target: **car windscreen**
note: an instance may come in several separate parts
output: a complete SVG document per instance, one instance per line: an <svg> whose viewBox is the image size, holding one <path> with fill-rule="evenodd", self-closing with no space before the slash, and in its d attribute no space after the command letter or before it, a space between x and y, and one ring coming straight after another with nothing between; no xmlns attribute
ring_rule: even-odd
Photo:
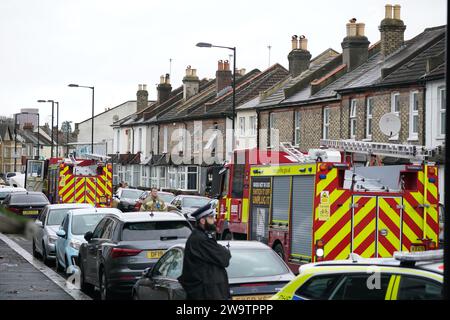
<svg viewBox="0 0 450 320"><path fill-rule="evenodd" d="M15 204L19 205L36 204L40 204L44 205L49 203L48 199L42 194L16 194L12 193L11 196L10 205L14 205Z"/></svg>
<svg viewBox="0 0 450 320"><path fill-rule="evenodd" d="M158 194L158 196L163 202L170 203L175 197L174 195L168 194Z"/></svg>
<svg viewBox="0 0 450 320"><path fill-rule="evenodd" d="M138 199L143 192L142 190L123 190L121 194L121 198L134 199Z"/></svg>
<svg viewBox="0 0 450 320"><path fill-rule="evenodd" d="M276 253L271 250L253 249L239 249L235 250L231 250L231 256L230 264L227 268L228 278L255 277L274 276L288 273L289 271Z"/></svg>
<svg viewBox="0 0 450 320"><path fill-rule="evenodd" d="M92 232L95 228L100 220L104 217L104 214L101 214L97 213L95 214L89 214L77 215L73 216L72 220L72 224L71 231L73 235L83 235L87 232L90 231Z"/></svg>
<svg viewBox="0 0 450 320"><path fill-rule="evenodd" d="M154 221L152 222L144 222L126 223L123 228L121 237L122 241L130 241L153 240L187 239L191 233L191 227L187 221Z"/></svg>
<svg viewBox="0 0 450 320"><path fill-rule="evenodd" d="M182 201L183 201L182 206L185 207L201 207L207 204L210 200L211 199L206 198L188 197L184 197Z"/></svg>
<svg viewBox="0 0 450 320"><path fill-rule="evenodd" d="M65 208L63 209L54 209L49 211L47 221L47 225L52 226L62 225L61 224L64 218L69 210L74 209L72 208Z"/></svg>

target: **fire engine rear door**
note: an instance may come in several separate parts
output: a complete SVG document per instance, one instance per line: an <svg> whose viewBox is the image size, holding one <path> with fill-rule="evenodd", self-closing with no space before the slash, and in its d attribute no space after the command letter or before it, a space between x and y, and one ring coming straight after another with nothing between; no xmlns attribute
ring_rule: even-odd
<svg viewBox="0 0 450 320"><path fill-rule="evenodd" d="M377 198L368 196L353 196L352 225L352 252L366 258L371 258L376 256L376 247L377 239L376 241L377 233L376 221L377 211Z"/></svg>
<svg viewBox="0 0 450 320"><path fill-rule="evenodd" d="M94 177L88 177L84 180L86 180L85 197L85 203L88 203L94 206L95 206L96 202L96 194L97 190L96 183L96 178Z"/></svg>
<svg viewBox="0 0 450 320"><path fill-rule="evenodd" d="M76 177L75 180L75 202L78 203L85 203L85 178L83 177Z"/></svg>
<svg viewBox="0 0 450 320"><path fill-rule="evenodd" d="M312 235L313 230L312 225L313 221L314 193L315 175L302 175L300 176L294 176L292 183L292 203L291 226L291 254L294 258L302 260L307 262L311 261Z"/></svg>
<svg viewBox="0 0 450 320"><path fill-rule="evenodd" d="M378 232L377 257L381 258L392 257L394 252L401 250L401 231L400 227L402 219L402 197L379 197L378 199Z"/></svg>

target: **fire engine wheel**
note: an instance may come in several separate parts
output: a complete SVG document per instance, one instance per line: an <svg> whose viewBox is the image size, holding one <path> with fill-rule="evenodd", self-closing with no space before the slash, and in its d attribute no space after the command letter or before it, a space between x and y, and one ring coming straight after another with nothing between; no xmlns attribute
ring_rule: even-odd
<svg viewBox="0 0 450 320"><path fill-rule="evenodd" d="M284 261L284 250L281 244L279 243L277 244L273 247L273 249Z"/></svg>

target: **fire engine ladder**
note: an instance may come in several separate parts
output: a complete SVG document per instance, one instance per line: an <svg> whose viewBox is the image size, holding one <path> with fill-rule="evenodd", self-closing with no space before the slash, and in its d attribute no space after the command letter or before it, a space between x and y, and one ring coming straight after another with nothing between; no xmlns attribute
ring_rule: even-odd
<svg viewBox="0 0 450 320"><path fill-rule="evenodd" d="M322 139L320 142L322 146L335 149L341 151L367 154L372 155L387 156L399 158L403 158L417 160L424 160L431 155L431 151L422 146L411 145L395 144L383 143L367 142L347 140L336 140Z"/></svg>
<svg viewBox="0 0 450 320"><path fill-rule="evenodd" d="M306 162L310 161L310 159L297 149L289 142L281 142L280 145L282 150L287 153L292 157L299 162Z"/></svg>

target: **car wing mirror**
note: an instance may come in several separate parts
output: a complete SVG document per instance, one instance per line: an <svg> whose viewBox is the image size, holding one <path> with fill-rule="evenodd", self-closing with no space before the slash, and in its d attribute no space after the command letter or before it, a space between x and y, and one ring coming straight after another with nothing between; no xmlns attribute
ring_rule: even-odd
<svg viewBox="0 0 450 320"><path fill-rule="evenodd" d="M150 278L151 276L151 274L153 267L149 267L147 268L143 271L142 276L145 277Z"/></svg>
<svg viewBox="0 0 450 320"><path fill-rule="evenodd" d="M89 241L91 240L93 236L93 232L89 231L85 233L84 238L87 242L91 242Z"/></svg>
<svg viewBox="0 0 450 320"><path fill-rule="evenodd" d="M58 237L65 238L66 234L66 232L62 229L61 229L57 231L56 234Z"/></svg>
<svg viewBox="0 0 450 320"><path fill-rule="evenodd" d="M36 226L41 227L42 229L43 225L42 221L38 220L35 221Z"/></svg>

